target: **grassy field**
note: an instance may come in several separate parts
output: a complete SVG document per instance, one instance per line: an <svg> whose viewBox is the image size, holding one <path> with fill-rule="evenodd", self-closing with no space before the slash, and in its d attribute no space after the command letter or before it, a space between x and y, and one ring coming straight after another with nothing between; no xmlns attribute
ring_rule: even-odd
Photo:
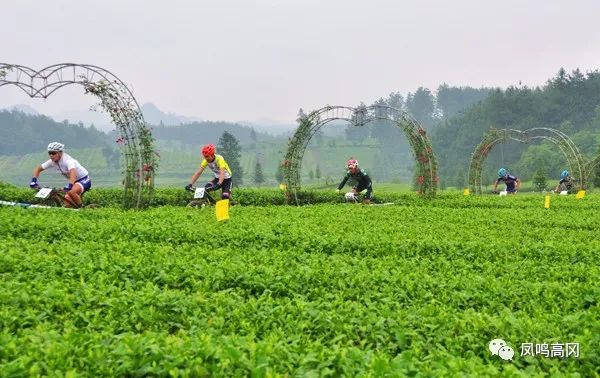
<svg viewBox="0 0 600 378"><path fill-rule="evenodd" d="M326 204L299 207L281 206L234 206L228 223L217 224L212 211L165 206L139 212L108 208L82 211L27 209L0 206L0 273L3 283L0 289L0 372L5 376L58 375L63 376L242 376L360 376L546 376L550 375L593 376L600 375L600 230L600 195L591 195L579 201L572 196L553 196L551 209L544 209L542 195L464 197L460 195L442 195L430 202L411 196L400 197L393 206ZM522 343L580 343L580 356L565 358L520 355ZM501 337L516 351L513 361L505 361L489 352L488 342Z"/></svg>

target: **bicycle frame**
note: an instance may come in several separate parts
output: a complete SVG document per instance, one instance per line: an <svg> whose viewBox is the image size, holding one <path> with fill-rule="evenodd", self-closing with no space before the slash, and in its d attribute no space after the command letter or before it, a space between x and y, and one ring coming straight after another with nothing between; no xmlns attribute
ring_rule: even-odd
<svg viewBox="0 0 600 378"><path fill-rule="evenodd" d="M65 196L60 189L54 188L50 188L38 186L37 188L33 188L37 191L36 197L41 199L43 203L50 206L61 207L67 207L66 204L70 204L72 208L78 209L82 207L76 204Z"/></svg>
<svg viewBox="0 0 600 378"><path fill-rule="evenodd" d="M209 191L204 188L197 188L193 187L187 190L194 193L194 199L188 203L188 207L207 205L212 205L216 204L216 200L209 194Z"/></svg>

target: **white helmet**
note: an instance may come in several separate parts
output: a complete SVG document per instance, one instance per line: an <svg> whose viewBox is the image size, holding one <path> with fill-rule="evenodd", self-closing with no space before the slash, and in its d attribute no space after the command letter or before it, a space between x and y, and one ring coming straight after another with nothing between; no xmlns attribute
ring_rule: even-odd
<svg viewBox="0 0 600 378"><path fill-rule="evenodd" d="M63 151L65 146L62 144L58 142L52 142L48 145L47 149L49 152L52 151L56 151L61 152Z"/></svg>

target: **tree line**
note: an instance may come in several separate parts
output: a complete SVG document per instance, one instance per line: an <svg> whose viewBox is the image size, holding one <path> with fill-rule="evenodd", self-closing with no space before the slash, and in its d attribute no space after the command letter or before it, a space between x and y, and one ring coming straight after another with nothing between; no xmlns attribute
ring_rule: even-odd
<svg viewBox="0 0 600 378"><path fill-rule="evenodd" d="M60 141L70 148L83 148L104 146L107 142L107 135L94 127L85 127L82 123L72 124L67 121L57 122L46 116L40 115L30 115L17 111L10 111L2 110L0 114L0 155L17 155L44 151L50 141Z"/></svg>
<svg viewBox="0 0 600 378"><path fill-rule="evenodd" d="M532 88L525 86L512 86L504 90L496 89L490 92L486 98L454 116L440 122L430 135L439 162L442 181L448 185L465 186L469 161L472 153L490 127L522 130L538 127L555 128L567 134L584 154L589 158L599 153L600 125L600 72L594 71L583 73L577 69L569 73L561 68L555 77L548 80L544 85ZM495 170L503 166L528 180L539 170L547 176L556 179L565 166L565 160L554 145L546 143L530 145L526 145L515 143L498 146L489 157L487 167L483 172L488 181L495 178Z"/></svg>

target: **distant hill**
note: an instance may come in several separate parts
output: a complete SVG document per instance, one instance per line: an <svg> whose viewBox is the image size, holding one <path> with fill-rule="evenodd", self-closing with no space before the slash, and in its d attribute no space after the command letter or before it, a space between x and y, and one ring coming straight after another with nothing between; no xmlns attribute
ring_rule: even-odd
<svg viewBox="0 0 600 378"><path fill-rule="evenodd" d="M208 143L216 143L225 130L234 135L242 145L246 144L250 144L258 140L269 140L273 138L271 135L255 131L250 127L228 122L211 122L206 121L202 122L195 122L178 126L163 126L153 127L152 133L158 141L176 141L184 145L195 146Z"/></svg>
<svg viewBox="0 0 600 378"><path fill-rule="evenodd" d="M59 141L65 144L69 148L75 148L98 147L105 145L107 136L100 131L92 127L85 127L81 124L59 123L46 116L40 115L29 115L19 111L5 111L0 111L0 155L5 155L24 154L37 152L45 150L49 142L54 141Z"/></svg>
<svg viewBox="0 0 600 378"><path fill-rule="evenodd" d="M173 113L166 113L160 110L157 106L152 103L146 103L141 106L141 108L146 122L152 125L173 126L177 126L181 124L196 122L201 122L202 120L196 117L189 117L180 115Z"/></svg>
<svg viewBox="0 0 600 378"><path fill-rule="evenodd" d="M39 115L39 112L30 106L25 104L18 104L13 106L2 109L10 112L15 111L23 113L29 115Z"/></svg>
<svg viewBox="0 0 600 378"><path fill-rule="evenodd" d="M254 128L257 131L274 135L282 135L280 134L292 135L298 126L296 123L282 123L269 119L263 118L255 122L243 121L237 122L238 124Z"/></svg>

